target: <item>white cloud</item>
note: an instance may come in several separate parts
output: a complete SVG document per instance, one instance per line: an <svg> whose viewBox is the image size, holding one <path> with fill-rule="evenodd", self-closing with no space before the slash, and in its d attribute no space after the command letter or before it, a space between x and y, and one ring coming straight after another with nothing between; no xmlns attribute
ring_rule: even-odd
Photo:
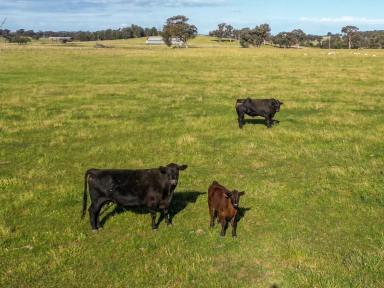
<svg viewBox="0 0 384 288"><path fill-rule="evenodd" d="M320 18L302 17L301 16L300 21L303 22L324 23L329 24L338 23L359 24L384 24L384 18L372 18L360 17L346 16L342 16L340 17L331 18L327 17Z"/></svg>
<svg viewBox="0 0 384 288"><path fill-rule="evenodd" d="M176 6L216 6L226 4L233 0L61 0L60 2L56 2L51 0L15 0L12 2L4 3L0 3L1 5L5 5L10 7L14 6L19 7L25 7L34 5L39 6L42 4L53 4L59 6L71 5L75 5L79 7L88 6L111 5L120 5L143 6L167 6L171 7Z"/></svg>

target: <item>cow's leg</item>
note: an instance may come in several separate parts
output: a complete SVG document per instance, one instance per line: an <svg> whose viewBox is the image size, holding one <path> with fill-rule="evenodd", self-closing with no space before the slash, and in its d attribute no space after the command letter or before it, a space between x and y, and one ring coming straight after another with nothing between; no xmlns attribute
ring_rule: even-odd
<svg viewBox="0 0 384 288"><path fill-rule="evenodd" d="M232 237L237 237L236 231L237 227L237 221L236 216L231 220L232 232Z"/></svg>
<svg viewBox="0 0 384 288"><path fill-rule="evenodd" d="M227 226L227 222L224 216L221 220L220 218L222 228L221 231L220 236L224 237L226 232Z"/></svg>
<svg viewBox="0 0 384 288"><path fill-rule="evenodd" d="M98 229L97 225L95 208L95 204L96 203L92 202L89 208L90 223L93 230L96 231Z"/></svg>
<svg viewBox="0 0 384 288"><path fill-rule="evenodd" d="M101 228L100 217L100 213L103 205L110 201L110 200L106 198L101 198L103 199L99 199L99 200L96 207L96 223L97 229L100 229Z"/></svg>
<svg viewBox="0 0 384 288"><path fill-rule="evenodd" d="M243 128L245 122L244 117L244 113L240 112L239 114L238 112L238 124L240 129L242 129L242 126Z"/></svg>
<svg viewBox="0 0 384 288"><path fill-rule="evenodd" d="M156 224L156 210L158 210L154 207L153 207L151 208L150 209L151 216L152 222L152 224L151 225L153 230L157 230L158 226Z"/></svg>
<svg viewBox="0 0 384 288"><path fill-rule="evenodd" d="M272 118L269 114L269 116L265 117L267 127L270 128L272 128L273 122Z"/></svg>
<svg viewBox="0 0 384 288"><path fill-rule="evenodd" d="M163 209L163 210L165 221L167 225L172 225L171 219L169 213L168 207L166 208Z"/></svg>
<svg viewBox="0 0 384 288"><path fill-rule="evenodd" d="M90 219L91 225L93 230L97 230L101 227L99 218L99 214L102 206L109 200L105 198L100 198L95 201L93 201L89 209Z"/></svg>
<svg viewBox="0 0 384 288"><path fill-rule="evenodd" d="M240 129L242 129L242 128L244 124L244 109L242 107L238 107L237 106L236 111L238 115L238 124Z"/></svg>

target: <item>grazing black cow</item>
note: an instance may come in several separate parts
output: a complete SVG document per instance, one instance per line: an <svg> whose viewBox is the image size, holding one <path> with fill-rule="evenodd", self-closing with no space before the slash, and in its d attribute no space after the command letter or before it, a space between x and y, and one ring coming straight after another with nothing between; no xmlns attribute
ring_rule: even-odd
<svg viewBox="0 0 384 288"><path fill-rule="evenodd" d="M252 99L249 98L245 99L238 99L236 103L236 109L238 116L238 121L240 130L245 123L244 118L245 113L251 117L260 116L265 118L267 127L271 128L275 121L273 118L276 113L280 111L280 105L283 105L283 103L276 99Z"/></svg>
<svg viewBox="0 0 384 288"><path fill-rule="evenodd" d="M172 225L168 210L172 199L173 193L178 183L179 173L180 170L184 170L189 166L171 163L164 167L162 166L158 168L137 170L99 169L89 169L85 174L82 218L84 218L87 204L87 183L91 200L91 204L89 208L90 221L93 231L100 228L99 214L103 205L107 203L112 202L125 207L142 206L146 206L150 209L152 220L152 228L157 230L156 221L156 212L158 208L163 210L166 223Z"/></svg>

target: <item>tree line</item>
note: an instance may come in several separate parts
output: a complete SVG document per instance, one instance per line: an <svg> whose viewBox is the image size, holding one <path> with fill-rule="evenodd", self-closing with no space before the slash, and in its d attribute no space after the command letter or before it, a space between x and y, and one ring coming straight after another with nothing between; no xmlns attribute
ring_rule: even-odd
<svg viewBox="0 0 384 288"><path fill-rule="evenodd" d="M302 29L295 29L289 32L281 32L275 35L271 35L271 30L269 24L262 24L253 28L234 29L231 25L224 23L219 23L217 29L209 32L209 35L216 37L221 41L230 40L239 40L241 46L245 48L252 47L259 47L263 44L266 44L282 48L303 47L314 47L332 49L339 49L344 48L355 49L359 48L384 49L384 30L370 31L359 31L359 28L355 26L346 26L341 29L341 33L332 34L330 32L325 36L306 34Z"/></svg>
<svg viewBox="0 0 384 288"><path fill-rule="evenodd" d="M62 31L58 32L52 31L40 31L36 32L32 30L28 30L20 29L16 31L11 31L7 29L0 29L0 36L4 37L10 42L19 42L23 39L33 39L37 40L41 38L54 37L72 37L76 41L87 41L110 40L126 39L153 36L157 36L161 34L156 27L148 28L144 28L140 26L132 24L131 26L117 29L109 29L91 32L89 31L77 31L73 32L69 31Z"/></svg>
<svg viewBox="0 0 384 288"><path fill-rule="evenodd" d="M225 23L219 23L217 29L209 32L210 36L217 37L218 41L231 41L238 40L243 48L254 47L259 47L264 44L284 48L313 47L333 49L347 48L351 49L362 48L373 48L384 49L384 30L372 31L359 31L359 28L355 26L344 26L339 33L334 34L330 33L324 36L307 34L302 29L297 29L287 32L281 32L272 36L270 25L266 23L250 28L235 29L232 25ZM150 28L144 28L140 26L132 24L131 26L117 29L109 29L92 32L86 31L69 32L37 31L20 29L16 31L12 32L6 29L0 29L0 35L9 41L24 44L33 39L37 39L49 37L71 37L76 41L87 41L110 40L124 39L154 36L162 36L165 43L169 46L176 46L176 43L183 43L183 47L187 47L188 40L193 38L197 35L198 31L196 26L188 23L189 19L181 14L167 19L161 31L154 27Z"/></svg>

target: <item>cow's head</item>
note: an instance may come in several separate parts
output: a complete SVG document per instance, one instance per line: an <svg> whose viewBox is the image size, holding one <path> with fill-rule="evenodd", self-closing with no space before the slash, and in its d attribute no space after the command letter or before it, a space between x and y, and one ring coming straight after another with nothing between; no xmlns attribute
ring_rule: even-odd
<svg viewBox="0 0 384 288"><path fill-rule="evenodd" d="M228 191L227 193L226 191L225 197L230 200L233 206L233 207L237 209L239 204L240 196L244 195L246 193L243 191L240 192L236 190L231 191L233 192Z"/></svg>
<svg viewBox="0 0 384 288"><path fill-rule="evenodd" d="M280 108L280 106L284 104L285 103L278 101L280 100L274 99L272 99L272 104L275 109L276 112L279 112Z"/></svg>
<svg viewBox="0 0 384 288"><path fill-rule="evenodd" d="M180 165L173 163L171 163L166 166L167 167L161 166L159 168L160 172L167 175L169 183L171 186L171 187L175 188L178 183L179 173L179 171L187 169L188 166L184 164L185 165Z"/></svg>

